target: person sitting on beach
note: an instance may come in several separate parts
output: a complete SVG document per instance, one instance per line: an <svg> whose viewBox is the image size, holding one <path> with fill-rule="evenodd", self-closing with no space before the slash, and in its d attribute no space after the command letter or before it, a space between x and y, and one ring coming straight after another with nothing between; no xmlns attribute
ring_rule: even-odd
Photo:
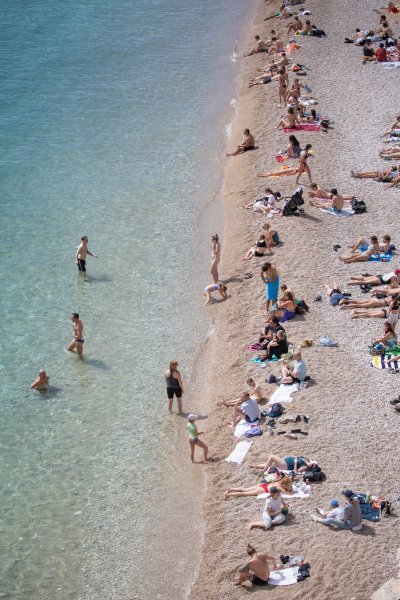
<svg viewBox="0 0 400 600"><path fill-rule="evenodd" d="M363 59L362 64L366 64L368 62L372 62L376 60L375 58L375 54L374 49L372 46L372 41L368 39L363 47Z"/></svg>
<svg viewBox="0 0 400 600"><path fill-rule="evenodd" d="M258 421L259 417L259 408L257 402L251 398L249 392L243 392L241 396L236 403L234 407L234 414L232 424L232 426L234 429L240 420L245 419L246 422L251 423Z"/></svg>
<svg viewBox="0 0 400 600"><path fill-rule="evenodd" d="M249 129L245 129L244 132L245 137L245 141L242 144L238 146L236 151L227 155L227 157L234 156L247 151L255 149L255 142L254 138L251 134Z"/></svg>
<svg viewBox="0 0 400 600"><path fill-rule="evenodd" d="M271 45L268 52L268 56L270 56L274 54L278 54L282 53L284 48L284 44L282 40L279 39L279 37L273 37L271 40Z"/></svg>
<svg viewBox="0 0 400 600"><path fill-rule="evenodd" d="M280 330L273 334L273 338L268 343L265 349L266 355L258 357L264 361L270 360L274 358L280 359L283 354L287 354L288 350L288 343L285 331Z"/></svg>
<svg viewBox="0 0 400 600"><path fill-rule="evenodd" d="M310 124L317 124L320 122L320 118L317 117L317 114L315 109L311 109L310 114L305 116L303 119L304 122Z"/></svg>
<svg viewBox="0 0 400 600"><path fill-rule="evenodd" d="M344 195L339 194L337 188L332 188L330 194L331 204L330 202L330 207L334 212L339 214L343 210L345 199ZM327 202L320 202L313 200L311 197L309 201L313 207L327 209Z"/></svg>
<svg viewBox="0 0 400 600"><path fill-rule="evenodd" d="M221 283L217 283L215 284L211 284L207 285L204 289L203 295L207 296L206 297L206 302L205 300L204 306L205 306L211 303L212 298L211 293L215 291L218 291L222 297L224 301L227 297L227 286Z"/></svg>
<svg viewBox="0 0 400 600"><path fill-rule="evenodd" d="M357 262L365 262L370 260L372 256L376 255L380 256L380 249L377 236L371 236L370 242L365 250L358 254L353 254L345 256L340 256L338 259L347 264Z"/></svg>
<svg viewBox="0 0 400 600"><path fill-rule="evenodd" d="M260 199L258 199L248 204L243 205L244 208L264 213L268 213L275 209L278 198L282 198L280 192L273 192L271 188L266 188L265 190L266 196Z"/></svg>
<svg viewBox="0 0 400 600"><path fill-rule="evenodd" d="M255 381L251 378L247 378L247 384L250 388L249 395L250 398L258 403L262 401L264 395L261 386L255 383ZM226 407L231 407L236 405L240 401L242 397L231 400L224 400L223 403Z"/></svg>
<svg viewBox="0 0 400 600"><path fill-rule="evenodd" d="M276 246L280 244L280 240L278 232L274 229L273 229L269 223L264 223L262 227L263 232L265 235L267 246L269 248Z"/></svg>
<svg viewBox="0 0 400 600"><path fill-rule="evenodd" d="M387 53L385 47L383 43L380 43L378 48L375 51L375 56L377 61L380 62L386 62L387 60Z"/></svg>
<svg viewBox="0 0 400 600"><path fill-rule="evenodd" d="M206 444L200 440L198 436L204 435L204 432L198 432L195 422L198 418L198 416L193 414L189 414L187 427L189 432L190 454L191 458L191 462L194 463L194 459L195 447L198 446L202 448L204 454L204 458L203 462L206 463L208 455L208 448Z"/></svg>
<svg viewBox="0 0 400 600"><path fill-rule="evenodd" d="M289 143L287 149L287 158L289 159L294 158L299 159L300 157L301 151L301 147L299 142L296 137L292 134L290 135L289 136Z"/></svg>
<svg viewBox="0 0 400 600"><path fill-rule="evenodd" d="M400 169L398 166L397 171L397 175L393 176L391 183L387 186L385 187L390 188L395 187L400 184Z"/></svg>
<svg viewBox="0 0 400 600"><path fill-rule="evenodd" d="M400 312L400 302L398 296L394 296L391 302L387 308L382 308L378 310L372 311L365 310L355 311L351 314L350 319L364 318L383 318L387 319L394 329L395 328L399 318Z"/></svg>
<svg viewBox="0 0 400 600"><path fill-rule="evenodd" d="M269 562L272 562L272 569L277 569L278 566L275 558L263 552L259 552L252 546L248 544L247 549L247 553L250 557L250 560L245 564L238 567L239 576L237 581L235 581L235 586L241 586L246 582L250 582L252 585L263 586L267 585L270 574L270 567Z"/></svg>
<svg viewBox="0 0 400 600"><path fill-rule="evenodd" d="M399 129L400 129L400 115L397 115L395 120L390 127L391 128L382 135L390 135L394 130Z"/></svg>
<svg viewBox="0 0 400 600"><path fill-rule="evenodd" d="M295 110L293 107L289 107L287 111L287 113L285 117L281 118L277 124L276 129L278 129L282 126L282 129L287 128L294 128L302 126L299 120L296 115Z"/></svg>
<svg viewBox="0 0 400 600"><path fill-rule="evenodd" d="M281 525L286 519L286 515L288 511L288 506L282 497L281 491L277 486L272 486L269 490L270 496L266 501L263 513L262 514L262 521L251 522L248 526L249 531L255 528L260 528L266 530L270 529L272 525Z"/></svg>
<svg viewBox="0 0 400 600"><path fill-rule="evenodd" d="M360 505L354 494L351 490L345 490L341 493L345 496L346 500L342 513L336 511L336 516L327 516L324 518L317 517L316 515L311 515L311 517L314 521L327 526L333 526L340 529L350 529L354 531L359 531L362 527L362 514Z"/></svg>
<svg viewBox="0 0 400 600"><path fill-rule="evenodd" d="M385 170L381 170L362 172L356 172L352 170L351 173L352 177L357 178L372 178L376 181L389 183L393 181L397 176L400 170L400 164L399 167L394 166L389 169Z"/></svg>
<svg viewBox="0 0 400 600"><path fill-rule="evenodd" d="M387 12L392 14L396 14L400 12L400 5L395 5L393 2L389 1L387 6L386 8Z"/></svg>
<svg viewBox="0 0 400 600"><path fill-rule="evenodd" d="M267 463L255 464L250 464L249 467L261 470L267 473L273 468L283 471L290 471L296 474L305 472L309 469L311 465L315 465L318 464L302 456L287 456L283 458L277 455L270 455L266 462Z"/></svg>
<svg viewBox="0 0 400 600"><path fill-rule="evenodd" d="M284 361L282 369L282 376L281 383L283 384L304 383L307 378L307 367L305 362L302 358L301 352L298 349L293 355L294 361L292 369L289 367L289 363L286 361Z"/></svg>
<svg viewBox="0 0 400 600"><path fill-rule="evenodd" d="M400 275L400 269L397 269L391 272L381 275L366 275L350 276L350 280L347 285L368 285L375 286L388 285L391 283L400 285L400 278L397 276Z"/></svg>
<svg viewBox="0 0 400 600"><path fill-rule="evenodd" d="M295 16L293 20L289 22L286 29L286 33L288 34L292 32L296 32L302 30L303 28L303 24L299 17Z"/></svg>
<svg viewBox="0 0 400 600"><path fill-rule="evenodd" d="M278 331L282 331L286 333L284 328L280 322L278 317L272 317L271 321L265 326L262 333L260 334L259 341L260 344L265 344L265 348L261 347L260 350L265 350L268 344L273 338L273 337Z"/></svg>
<svg viewBox="0 0 400 600"><path fill-rule="evenodd" d="M366 38L367 32L363 31L359 31L361 30L358 28L357 28L351 38L351 39L355 44L356 45L360 45Z"/></svg>
<svg viewBox="0 0 400 600"><path fill-rule="evenodd" d="M43 390L48 390L49 378L45 370L41 369L38 373L38 377L35 380L30 386L30 389Z"/></svg>
<svg viewBox="0 0 400 600"><path fill-rule="evenodd" d="M267 249L267 245L266 241L265 236L264 234L260 234L259 238L256 244L256 245L251 247L243 258L244 261L251 260L251 258L256 257L261 257L265 256Z"/></svg>
<svg viewBox="0 0 400 600"><path fill-rule="evenodd" d="M373 341L373 347L377 347L391 349L397 345L397 335L393 327L388 320L384 324L384 331L382 336Z"/></svg>
<svg viewBox="0 0 400 600"><path fill-rule="evenodd" d="M352 253L359 249L362 253L366 250L371 243L373 235L370 239L362 237L358 238L355 244L349 248ZM388 235L384 235L382 239L382 243L379 243L379 252L386 254L391 251L391 237Z"/></svg>
<svg viewBox="0 0 400 600"><path fill-rule="evenodd" d="M246 54L244 54L244 57L253 56L251 55L255 54L267 51L267 47L265 42L261 40L259 34L255 36L256 43L256 47Z"/></svg>
<svg viewBox="0 0 400 600"><path fill-rule="evenodd" d="M248 488L236 487L238 488L229 488L225 493L224 499L227 500L232 497L250 497L268 493L272 487L276 487L286 495L294 493L293 486L293 481L292 477L282 473L278 476L281 478L271 483L267 483L263 481L255 485Z"/></svg>
<svg viewBox="0 0 400 600"><path fill-rule="evenodd" d="M301 30L300 30L297 32L301 34L299 35L310 35L312 31L312 27L311 22L310 20L306 20L305 24L303 25Z"/></svg>
<svg viewBox="0 0 400 600"><path fill-rule="evenodd" d="M267 321L269 321L274 317L278 317L281 323L293 319L296 315L296 306L295 299L291 291L285 291L283 295L279 300L277 304L277 308L272 311L267 317Z"/></svg>

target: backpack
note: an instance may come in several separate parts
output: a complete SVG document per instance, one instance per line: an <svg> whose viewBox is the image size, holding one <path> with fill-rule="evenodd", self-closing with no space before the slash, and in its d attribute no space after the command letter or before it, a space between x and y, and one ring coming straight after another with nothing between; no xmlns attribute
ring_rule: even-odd
<svg viewBox="0 0 400 600"><path fill-rule="evenodd" d="M273 403L269 411L268 416L272 418L276 418L282 415L284 412L283 406L279 403Z"/></svg>
<svg viewBox="0 0 400 600"><path fill-rule="evenodd" d="M353 198L351 202L351 207L355 214L359 214L363 213L367 211L367 207L364 201L357 198Z"/></svg>
<svg viewBox="0 0 400 600"><path fill-rule="evenodd" d="M304 481L308 480L310 482L321 482L325 480L326 476L322 471L318 465L313 465L309 467L309 470L303 473L303 479Z"/></svg>

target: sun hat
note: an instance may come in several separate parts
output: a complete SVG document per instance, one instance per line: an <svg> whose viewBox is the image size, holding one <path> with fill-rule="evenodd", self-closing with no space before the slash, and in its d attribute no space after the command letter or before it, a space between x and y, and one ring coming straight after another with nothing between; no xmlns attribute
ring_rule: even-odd
<svg viewBox="0 0 400 600"><path fill-rule="evenodd" d="M339 502L335 499L334 499L330 501L330 506L333 507L337 507L339 506Z"/></svg>
<svg viewBox="0 0 400 600"><path fill-rule="evenodd" d="M350 498L354 496L354 494L351 490L347 489L347 490L342 491L342 495L346 496L344 497Z"/></svg>
<svg viewBox="0 0 400 600"><path fill-rule="evenodd" d="M189 414L187 418L189 421L193 421L199 418L198 417L198 416L194 414Z"/></svg>

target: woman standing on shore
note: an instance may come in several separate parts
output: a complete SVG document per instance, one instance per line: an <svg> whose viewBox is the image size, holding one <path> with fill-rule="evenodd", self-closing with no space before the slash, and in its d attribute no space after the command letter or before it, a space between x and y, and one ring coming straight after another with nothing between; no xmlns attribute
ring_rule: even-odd
<svg viewBox="0 0 400 600"><path fill-rule="evenodd" d="M264 282L266 289L266 313L267 315L271 305L275 304L277 302L279 289L279 275L277 270L275 266L270 263L266 262L262 267L260 275L263 282Z"/></svg>
<svg viewBox="0 0 400 600"><path fill-rule="evenodd" d="M298 173L296 179L296 184L299 184L299 180L302 174L305 173L308 175L309 180L311 185L312 181L311 173L308 163L307 165L307 160L310 155L310 151L312 147L312 144L307 144L304 149L301 153L298 168Z"/></svg>
<svg viewBox="0 0 400 600"><path fill-rule="evenodd" d="M211 247L212 251L211 260L211 273L214 283L217 284L219 279L218 266L220 261L221 247L219 242L219 238L218 234L212 235L212 242Z"/></svg>
<svg viewBox="0 0 400 600"><path fill-rule="evenodd" d="M177 370L178 364L176 360L170 362L169 368L164 373L164 375L167 387L168 407L169 412L172 412L173 399L175 395L177 399L178 410L178 414L182 414L182 403L183 385L181 373Z"/></svg>

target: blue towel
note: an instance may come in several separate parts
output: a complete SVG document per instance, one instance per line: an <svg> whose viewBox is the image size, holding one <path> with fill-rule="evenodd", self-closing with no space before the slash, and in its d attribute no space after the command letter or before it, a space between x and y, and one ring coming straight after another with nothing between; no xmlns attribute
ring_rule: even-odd
<svg viewBox="0 0 400 600"><path fill-rule="evenodd" d="M372 507L369 501L366 500L366 494L358 493L354 495L359 501L362 513L362 518L370 521L375 522L380 521L380 510Z"/></svg>

